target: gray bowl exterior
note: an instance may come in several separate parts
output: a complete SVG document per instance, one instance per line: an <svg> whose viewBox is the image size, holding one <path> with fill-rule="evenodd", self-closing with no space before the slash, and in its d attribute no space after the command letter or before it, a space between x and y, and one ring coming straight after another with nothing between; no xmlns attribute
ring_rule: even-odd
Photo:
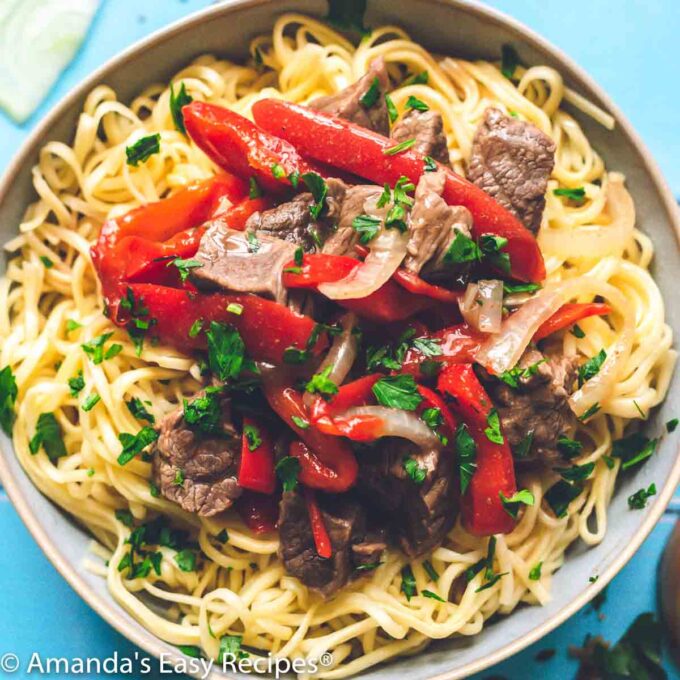
<svg viewBox="0 0 680 680"><path fill-rule="evenodd" d="M674 295L680 263L678 216L674 199L641 141L602 91L571 60L523 26L494 10L460 0L369 0L368 25L392 23L402 26L432 51L476 58L498 58L502 43L514 44L526 64L548 64L561 70L567 84L613 113L618 121L612 133L575 111L594 147L602 154L608 167L624 172L637 207L638 223L653 239L656 247L654 275L666 299L668 320L676 333L680 333L680 313ZM553 580L552 600L546 607L521 607L510 616L496 620L476 636L435 642L421 654L369 670L362 677L392 679L397 672L415 680L430 678L459 678L483 670L540 639L594 597L631 557L664 511L680 479L680 466L675 439L665 438L654 457L639 471L622 479L609 511L609 530L603 543L590 550L576 545ZM122 101L128 101L150 82L164 81L193 58L207 52L236 59L245 57L250 38L271 29L273 17L291 10L323 16L327 8L321 0L229 0L153 34L104 66L62 101L34 131L0 181L0 243L13 238L26 205L35 199L30 174L41 146L50 139L70 142L86 93L101 82L114 88ZM94 609L125 636L151 654L177 656L176 648L157 639L122 610L109 595L105 580L86 572L82 564L90 538L79 526L39 493L24 473L14 455L10 439L1 436L0 477L17 510L39 544L64 577ZM666 403L649 419L648 432L660 434L664 422L680 413L680 378L675 374ZM654 481L660 491L646 510L633 513L627 508L627 496ZM600 575L595 584L589 584L590 575ZM212 677L223 677L217 670Z"/></svg>

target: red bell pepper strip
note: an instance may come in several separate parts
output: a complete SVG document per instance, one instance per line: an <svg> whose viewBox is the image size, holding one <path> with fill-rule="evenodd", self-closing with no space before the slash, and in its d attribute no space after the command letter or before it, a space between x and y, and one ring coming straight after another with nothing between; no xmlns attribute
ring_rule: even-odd
<svg viewBox="0 0 680 680"><path fill-rule="evenodd" d="M507 499L516 493L516 485L512 453L506 439L500 444L491 441L484 431L488 426L487 419L492 407L491 401L476 376L471 365L455 364L445 368L440 375L438 382L438 390L454 398L452 406L464 420L477 447L476 462L477 467L462 500L463 523L467 530L476 535L483 536L499 533L509 533L514 527L515 521L504 509L500 496L501 491Z"/></svg>
<svg viewBox="0 0 680 680"><path fill-rule="evenodd" d="M134 298L148 310L148 315L143 318L153 323L148 333L177 348L186 351L206 347L206 338L203 332L192 337L188 334L196 321L202 320L203 331L208 330L211 321L230 324L238 330L251 358L277 364L282 363L284 350L291 346L303 350L316 323L309 317L298 314L275 302L250 294L226 294L218 293L204 294L151 284L129 284ZM313 350L317 354L326 346L327 340L322 334ZM228 312L227 307L232 303L242 305L243 309L241 315Z"/></svg>
<svg viewBox="0 0 680 680"><path fill-rule="evenodd" d="M455 433L458 422L441 396L434 391L422 385L418 385L417 389L423 400L419 408L419 414L426 408L438 408L442 414L444 425L448 431L445 433L449 438L449 442Z"/></svg>
<svg viewBox="0 0 680 680"><path fill-rule="evenodd" d="M611 313L612 309L608 304L602 303L566 303L558 311L549 318L538 328L533 337L533 341L538 341L560 330L573 325L580 320L592 316L603 316Z"/></svg>
<svg viewBox="0 0 680 680"><path fill-rule="evenodd" d="M243 200L248 188L241 179L225 174L192 184L163 200L137 208L118 218L108 220L103 226L97 242L91 249L91 256L102 285L104 299L112 319L117 321L120 300L124 295L127 275L143 278L144 258L153 254L159 258L177 253L176 258L185 255L196 241L190 230L202 224L210 218L226 210L231 202ZM158 250L150 242L159 244ZM159 246L166 241L168 246Z"/></svg>
<svg viewBox="0 0 680 680"><path fill-rule="evenodd" d="M274 465L274 446L269 434L259 421L250 417L243 417L243 432L241 456L238 475L238 483L240 487L266 494L272 494L276 487L276 477ZM255 447L251 448L252 443L248 435L259 437L259 442Z"/></svg>
<svg viewBox="0 0 680 680"><path fill-rule="evenodd" d="M320 557L328 559L332 556L332 546L330 538L324 523L322 514L316 501L314 492L308 488L303 488L303 494L307 507L309 515L312 533L317 553Z"/></svg>
<svg viewBox="0 0 680 680"><path fill-rule="evenodd" d="M317 166L303 159L291 144L267 132L239 114L223 107L208 103L196 101L186 106L182 110L187 131L192 140L220 167L245 179L254 176L261 187L269 191L280 193L292 187L288 176L293 173L302 174L313 170L318 171ZM276 165L283 169L283 176L279 178L274 177L272 170Z"/></svg>
<svg viewBox="0 0 680 680"><path fill-rule="evenodd" d="M396 285L393 281L387 281L384 285L367 297L337 301L340 305L362 317L385 323L403 320L433 305L435 300L425 296L413 294ZM284 272L282 280L285 286L292 288L316 289L319 284L338 281L359 265L360 261L350 257L322 254L310 254L304 256L300 273ZM292 261L286 265L285 269L295 268Z"/></svg>
<svg viewBox="0 0 680 680"><path fill-rule="evenodd" d="M313 427L301 428L293 421L293 416L304 421L308 421L308 415L300 393L290 386L271 382L265 384L264 393L271 407L298 436L305 444L291 449L291 454L299 458L301 466L299 481L310 487L333 493L340 493L346 491L353 486L356 480L358 469L356 458L348 443L335 437L330 437Z"/></svg>
<svg viewBox="0 0 680 680"><path fill-rule="evenodd" d="M427 338L438 340L441 354L431 357L423 355L416 347L410 347L404 358L402 371L417 376L421 375L420 368L424 361L434 361L445 365L461 363L472 363L477 352L486 338L485 334L479 333L464 323L427 334Z"/></svg>
<svg viewBox="0 0 680 680"><path fill-rule="evenodd" d="M278 506L279 498L275 495L269 495L248 491L244 491L236 502L236 508L247 527L253 532L258 534L271 532L275 530L278 519Z"/></svg>
<svg viewBox="0 0 680 680"><path fill-rule="evenodd" d="M380 184L387 183L394 185L400 176L406 176L412 183L417 183L424 171L424 157L411 149L392 155L386 152L394 146L394 141L342 119L291 103L272 99L264 99L253 104L253 115L257 124L271 133L288 141L303 155L342 169ZM533 235L516 218L482 190L447 168L438 166L447 174L443 197L451 205L464 205L473 215L473 234L476 238L488 233L507 238L508 242L505 250L510 256L512 277L526 281L542 281L545 277L545 267L540 249Z"/></svg>

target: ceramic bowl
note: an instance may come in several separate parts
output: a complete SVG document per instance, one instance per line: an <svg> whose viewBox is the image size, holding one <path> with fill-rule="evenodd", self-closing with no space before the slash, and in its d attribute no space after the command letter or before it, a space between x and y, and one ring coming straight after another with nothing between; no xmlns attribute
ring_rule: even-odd
<svg viewBox="0 0 680 680"><path fill-rule="evenodd" d="M489 8L460 0L369 0L368 25L394 23L403 26L413 37L433 51L467 57L496 59L504 42L514 44L526 64L547 64L560 70L567 84L615 115L617 126L611 133L583 115L572 111L609 167L624 172L637 207L638 225L653 238L657 254L652 271L668 304L668 323L680 333L680 307L670 304L677 290L677 273L680 269L679 226L676 204L647 149L605 93L565 55L521 24ZM521 607L510 616L497 619L476 636L435 642L425 652L369 670L363 677L389 679L397 674L415 680L467 677L510 656L547 634L592 599L630 559L662 514L680 479L680 461L677 457L676 437L663 440L659 450L637 473L623 478L612 502L606 539L595 548L574 547L553 581L551 602L543 607ZM246 56L249 39L271 29L275 15L292 10L322 17L327 12L324 0L228 0L159 31L112 59L66 97L37 127L4 174L0 186L0 243L13 238L26 205L35 199L30 172L44 143L53 139L70 143L86 93L102 82L113 87L122 101L129 101L150 82L164 82L197 55L208 52L237 59ZM21 517L50 560L76 591L112 626L152 655L177 654L175 647L161 641L131 618L109 595L104 580L87 572L82 565L90 536L35 489L14 457L10 440L1 437L0 478ZM649 419L649 432L658 432L664 422L680 412L680 377L676 372L665 404ZM632 492L655 481L660 490L646 510L630 513L626 499ZM595 584L588 584L591 574L601 575Z"/></svg>

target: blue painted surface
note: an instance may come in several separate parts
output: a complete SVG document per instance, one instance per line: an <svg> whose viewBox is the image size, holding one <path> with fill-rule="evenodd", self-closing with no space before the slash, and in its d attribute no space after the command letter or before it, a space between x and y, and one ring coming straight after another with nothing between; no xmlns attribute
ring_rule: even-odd
<svg viewBox="0 0 680 680"><path fill-rule="evenodd" d="M680 197L680 166L675 160L680 153L680 137L674 129L680 94L675 73L680 60L680 17L675 0L631 0L614 4L607 0L570 0L569 4L538 0L493 0L490 4L515 16L567 51L599 81L623 109L651 148L676 195ZM113 630L83 603L50 565L18 519L4 492L0 489L0 591L3 595L3 605L0 609L0 657L7 652L15 652L26 665L33 651L45 656L109 658L116 652L119 658L137 658L137 669L143 654ZM608 588L606 600L598 614L588 606L540 643L484 674L520 679L538 673L549 679L573 678L577 665L567 657L567 646L581 644L587 631L615 641L639 612L656 610L656 571L663 546L680 511L680 496L635 557ZM69 89L107 59L136 40L190 12L210 4L209 0L169 0L141 3L136 0L104 0L89 35L73 63L66 70L45 103L23 126L16 126L0 114L0 168L4 167L33 126ZM556 649L555 657L540 663L535 658L539 650ZM135 676L153 678L169 677L155 669L153 673ZM680 672L666 663L671 677L680 680ZM107 674L99 677L132 677L124 674Z"/></svg>

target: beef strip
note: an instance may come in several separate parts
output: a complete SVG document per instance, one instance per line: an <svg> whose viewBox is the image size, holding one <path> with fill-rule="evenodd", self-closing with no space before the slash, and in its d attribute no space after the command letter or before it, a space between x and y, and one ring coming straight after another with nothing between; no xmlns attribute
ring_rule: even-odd
<svg viewBox="0 0 680 680"><path fill-rule="evenodd" d="M384 438L375 445L376 450L367 452L359 458L360 470L358 478L358 488L368 503L373 505L389 523L390 529L404 552L411 558L422 555L441 543L447 533L455 523L458 506L458 495L454 472L454 455L449 451L419 451L412 443L402 439ZM413 481L404 468L404 460L407 456L415 459L419 467L426 469L425 479L420 485Z"/></svg>
<svg viewBox="0 0 680 680"><path fill-rule="evenodd" d="M445 165L450 167L450 160L447 142L443 129L443 121L440 113L432 110L422 111L411 109L392 127L391 136L395 141L400 143L414 138L416 142L412 148L423 155L427 155Z"/></svg>
<svg viewBox="0 0 680 680"><path fill-rule="evenodd" d="M378 562L385 547L380 535L367 532L365 512L360 503L348 495L336 496L316 495L320 507L324 524L332 545L332 556L328 559L320 557L317 553L312 533L308 510L304 498L296 491L284 492L281 502L278 525L280 537L279 555L288 572L310 588L326 597L334 593L347 583L351 577L359 575L357 567Z"/></svg>
<svg viewBox="0 0 680 680"><path fill-rule="evenodd" d="M540 461L548 465L564 462L556 446L559 436L570 431L577 422L568 402L568 397L576 376L577 363L574 358L563 356L547 357L537 350L529 348L517 364L522 368L538 365L534 375L520 377L517 389L495 379L489 379L489 395L499 414L503 433L516 454L525 447L532 432L531 446L525 457L516 459L520 462Z"/></svg>
<svg viewBox="0 0 680 680"><path fill-rule="evenodd" d="M516 216L530 230L535 233L539 229L544 208L547 182L554 166L555 144L550 138L532 124L506 116L497 109L488 108L473 140L471 155L468 166L468 178Z"/></svg>
<svg viewBox="0 0 680 680"><path fill-rule="evenodd" d="M359 240L360 234L352 227L353 219L362 214L368 214L377 215L374 209L375 203L383 190L375 185L358 185L347 189L339 215L337 228L324 244L323 250L324 254L355 256L354 247Z"/></svg>
<svg viewBox="0 0 680 680"><path fill-rule="evenodd" d="M385 63L381 57L372 62L367 73L357 81L335 94L321 97L310 102L309 107L316 110L338 116L366 128L389 137L389 119L384 96L390 86L389 77ZM377 77L378 84L378 93L375 103L367 107L360 101L368 91Z"/></svg>
<svg viewBox="0 0 680 680"><path fill-rule="evenodd" d="M423 173L416 188L414 204L410 214L409 225L410 238L407 247L407 253L404 263L406 269L418 274L422 271L423 277L435 276L453 272L451 266L444 263L444 256L459 232L469 237L472 224L472 216L468 209L462 206L449 206L442 197L446 175L441 171Z"/></svg>
<svg viewBox="0 0 680 680"><path fill-rule="evenodd" d="M192 270L192 279L201 287L220 287L230 291L254 293L269 297L281 303L286 301L287 293L281 282L281 273L286 263L294 258L296 247L291 243L271 236L264 232L258 232L256 240L251 243L244 232L230 229L223 220L215 219L201 239L195 259L203 265Z"/></svg>
<svg viewBox="0 0 680 680"><path fill-rule="evenodd" d="M255 233L260 237L276 238L303 248L307 252L315 252L317 248L317 240L313 234L313 229L323 244L332 233L339 218L347 187L341 180L328 179L326 183L328 191L325 201L325 208L320 218L315 221L309 209L315 202L310 192L301 193L291 200L267 211L254 213L246 222L246 231Z"/></svg>
<svg viewBox="0 0 680 680"><path fill-rule="evenodd" d="M169 500L176 503L186 511L203 516L211 516L228 509L242 493L236 478L238 467L241 441L231 425L228 399L222 399L222 432L218 435L205 435L190 428L183 416L183 408L179 408L164 417L160 424L160 435L153 453L153 477L162 495Z"/></svg>

